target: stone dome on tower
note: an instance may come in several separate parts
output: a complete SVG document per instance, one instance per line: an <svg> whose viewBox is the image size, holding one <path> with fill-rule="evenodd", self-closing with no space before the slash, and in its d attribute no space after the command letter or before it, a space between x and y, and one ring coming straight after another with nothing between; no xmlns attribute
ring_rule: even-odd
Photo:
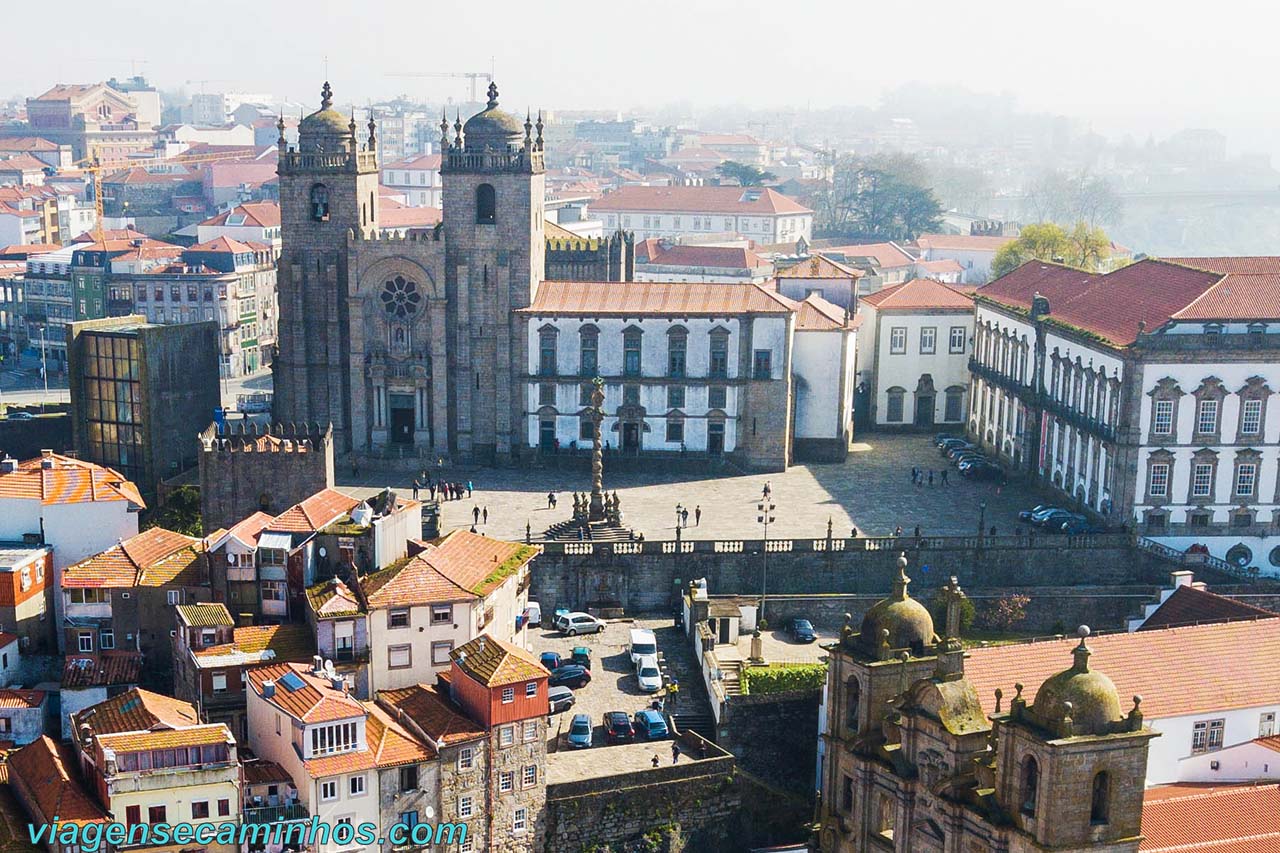
<svg viewBox="0 0 1280 853"><path fill-rule="evenodd" d="M469 118L463 126L464 145L466 150L479 152L487 148L499 151L506 151L509 146L519 146L524 138L527 130L516 117L498 108L498 90L496 84L491 82L488 89L488 101L485 109Z"/></svg>
<svg viewBox="0 0 1280 853"><path fill-rule="evenodd" d="M351 142L353 135L350 120L332 108L332 90L327 80L322 89L322 97L320 109L303 118L299 125L299 149L305 151L328 151L336 153L339 145Z"/></svg>
<svg viewBox="0 0 1280 853"><path fill-rule="evenodd" d="M898 559L899 574L894 584L894 590L891 596L875 604L865 615L860 628L860 643L864 649L874 654L879 650L882 640L887 640L889 649L910 649L913 653L921 654L926 647L934 645L938 640L934 628L933 620L927 608L907 594L907 587L910 581L905 572L907 560L904 552Z"/></svg>
<svg viewBox="0 0 1280 853"><path fill-rule="evenodd" d="M1071 735L1105 735L1121 729L1126 718L1122 711L1117 690L1111 679L1101 672L1089 668L1088 660L1091 653L1085 641L1090 632L1086 625L1079 628L1080 643L1073 651L1074 662L1070 668L1048 678L1040 687L1030 711L1031 718L1044 728L1055 731L1063 729L1063 718L1071 718Z"/></svg>

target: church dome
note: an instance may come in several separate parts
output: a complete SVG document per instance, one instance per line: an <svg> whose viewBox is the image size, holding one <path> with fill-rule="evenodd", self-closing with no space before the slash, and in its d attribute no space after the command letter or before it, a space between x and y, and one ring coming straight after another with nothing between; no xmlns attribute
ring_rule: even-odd
<svg viewBox="0 0 1280 853"><path fill-rule="evenodd" d="M1118 724L1125 719L1115 685L1104 673L1089 669L1088 660L1091 653L1084 640L1090 633L1087 626L1081 626L1079 633L1081 640L1073 652L1074 660L1072 667L1052 676L1040 686L1030 713L1041 725L1052 730L1059 729L1065 716L1072 720L1071 734L1076 735L1103 735L1115 731Z"/></svg>
<svg viewBox="0 0 1280 853"><path fill-rule="evenodd" d="M525 127L516 117L498 108L498 89L491 81L488 92L489 99L485 109L469 118L463 126L464 144L466 149L479 151L487 147L497 150L505 151L509 145L519 145L525 134Z"/></svg>
<svg viewBox="0 0 1280 853"><path fill-rule="evenodd" d="M352 137L351 119L345 117L332 108L332 89L326 80L322 90L321 108L301 120L299 126L300 145L305 149L308 141L340 139L345 142Z"/></svg>
<svg viewBox="0 0 1280 853"><path fill-rule="evenodd" d="M890 597L875 604L865 615L861 625L860 636L863 647L872 652L877 651L886 630L889 649L907 648L919 654L924 647L932 645L937 641L932 618L926 607L907 595L906 588L910 581L905 574L907 561L904 553L898 560L899 576L895 583L894 592Z"/></svg>

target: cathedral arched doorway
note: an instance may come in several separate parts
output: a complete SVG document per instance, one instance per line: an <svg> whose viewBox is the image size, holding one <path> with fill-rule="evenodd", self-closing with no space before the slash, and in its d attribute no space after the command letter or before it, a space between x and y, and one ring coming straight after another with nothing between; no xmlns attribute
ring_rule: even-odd
<svg viewBox="0 0 1280 853"><path fill-rule="evenodd" d="M413 445L416 425L414 394L390 393L388 402L390 426L389 441L394 444L403 445Z"/></svg>

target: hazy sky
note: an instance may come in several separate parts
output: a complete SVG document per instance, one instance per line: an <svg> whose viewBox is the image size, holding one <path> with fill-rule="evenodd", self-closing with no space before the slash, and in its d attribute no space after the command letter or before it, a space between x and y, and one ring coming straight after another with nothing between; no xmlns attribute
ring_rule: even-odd
<svg viewBox="0 0 1280 853"><path fill-rule="evenodd" d="M682 100L705 104L875 105L884 90L906 82L958 84L980 92L1012 92L1023 109L1079 116L1101 133L1164 134L1182 127L1214 126L1229 134L1232 150L1279 149L1280 127L1273 91L1278 72L1273 36L1280 24L1280 9L1264 1L1117 0L1064 2L991 0L891 2L656 0L645 2L435 2L416 0L232 0L159 5L149 0L63 0L55 17L41 4L7 1L6 64L0 94L34 94L56 81L83 81L130 73L129 57L148 60L137 68L163 89L205 79L209 90L262 91L315 102L327 61L338 100L378 98L404 92L431 100L466 94L464 80L390 78L388 71L486 71L493 60L505 107L626 107Z"/></svg>

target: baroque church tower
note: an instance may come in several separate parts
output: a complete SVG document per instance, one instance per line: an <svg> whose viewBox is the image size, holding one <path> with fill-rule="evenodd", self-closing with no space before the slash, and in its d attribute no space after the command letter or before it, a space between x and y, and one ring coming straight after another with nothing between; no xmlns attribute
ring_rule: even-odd
<svg viewBox="0 0 1280 853"><path fill-rule="evenodd" d="M360 142L355 124L332 109L332 92L325 83L320 110L302 119L296 151L279 141L283 253L279 269L280 343L275 365L275 418L283 422L333 423L336 450L490 462L509 459L522 439L523 377L528 373L525 326L516 312L530 304L545 271L543 125L529 116L523 123L498 108L498 87L490 84L486 108L466 121L441 122L444 221L433 230L381 228L378 218L378 171L375 124L369 121L367 142Z"/></svg>

